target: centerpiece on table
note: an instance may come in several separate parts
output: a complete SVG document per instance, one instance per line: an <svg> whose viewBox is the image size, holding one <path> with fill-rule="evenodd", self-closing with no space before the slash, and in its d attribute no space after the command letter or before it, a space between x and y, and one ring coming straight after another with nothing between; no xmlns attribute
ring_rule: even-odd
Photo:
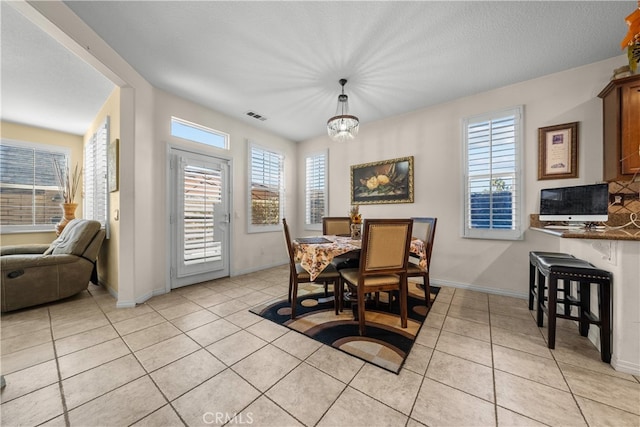
<svg viewBox="0 0 640 427"><path fill-rule="evenodd" d="M351 222L350 226L351 236L351 240L357 240L361 239L362 231L362 217L359 211L359 205L352 205L349 214Z"/></svg>
<svg viewBox="0 0 640 427"><path fill-rule="evenodd" d="M63 199L61 206L63 210L63 217L56 225L56 235L60 235L66 225L73 219L75 219L75 214L78 204L74 202L76 193L79 185L82 169L78 170L78 165L76 164L72 176L66 164L64 166L54 159L54 167L58 183L59 190Z"/></svg>

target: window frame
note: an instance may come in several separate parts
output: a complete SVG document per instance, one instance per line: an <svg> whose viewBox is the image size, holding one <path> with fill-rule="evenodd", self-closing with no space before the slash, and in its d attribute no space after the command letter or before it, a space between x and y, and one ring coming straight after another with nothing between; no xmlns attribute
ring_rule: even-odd
<svg viewBox="0 0 640 427"><path fill-rule="evenodd" d="M524 178L523 162L524 142L523 132L524 114L523 105L500 110L467 117L462 120L462 135L463 177L462 184L463 206L461 222L462 224L461 237L468 238L504 240L523 240ZM514 171L510 173L489 173L487 178L491 181L507 175L513 176L512 194L511 199L513 214L512 213L513 229L508 229L471 227L469 185L471 178L469 170L469 126L483 122L500 120L510 116L514 116Z"/></svg>
<svg viewBox="0 0 640 427"><path fill-rule="evenodd" d="M307 230L322 231L322 217L328 215L328 179L329 175L328 170L328 150L324 150L322 151L310 153L305 156L305 184L304 188L305 192L305 229ZM323 180L323 185L322 189L324 209L318 223L314 223L309 222L311 213L310 210L309 176L308 165L308 160L317 159L322 157L324 169Z"/></svg>
<svg viewBox="0 0 640 427"><path fill-rule="evenodd" d="M110 140L110 118L108 115L102 124L95 131L88 142L84 144L83 151L83 218L86 219L99 221L105 230L106 236L106 240L110 238L109 216L110 206L110 193L108 187L108 148ZM101 197L104 199L104 219L96 212L94 198ZM95 170L91 171L94 162L104 163L103 170L104 168L103 176L99 176L98 165ZM87 150L90 148L94 152L95 160L88 161L87 156ZM97 141L101 132L105 135L101 141ZM89 202L93 208L89 210ZM89 173L93 174L89 180Z"/></svg>
<svg viewBox="0 0 640 427"><path fill-rule="evenodd" d="M212 128L196 123L175 116L171 116L170 123L170 133L173 137L203 145L219 149L228 150L230 149L230 135ZM204 141L198 140L175 134L174 135L173 128L174 123L191 128L197 131L211 134L223 138L223 146L208 143Z"/></svg>
<svg viewBox="0 0 640 427"><path fill-rule="evenodd" d="M284 153L278 150L266 147L250 141L248 145L248 149L247 176L248 180L247 191L247 233L257 233L282 231L282 218L284 218L285 190L285 174L284 169L285 161L285 157ZM252 224L253 213L252 211L253 201L252 195L253 167L253 153L254 149L280 157L278 191L279 209L279 221L275 224Z"/></svg>
<svg viewBox="0 0 640 427"><path fill-rule="evenodd" d="M23 148L50 152L63 155L65 156L66 164L70 164L71 154L71 148L57 145L18 140L6 138L1 138L1 144L4 145L13 146ZM55 223L50 224L10 225L0 225L0 234L36 233L43 232L55 232ZM54 180L54 185L45 187L55 187L58 191L60 187L57 180ZM61 196L60 204L63 202ZM62 219L62 209L60 215Z"/></svg>

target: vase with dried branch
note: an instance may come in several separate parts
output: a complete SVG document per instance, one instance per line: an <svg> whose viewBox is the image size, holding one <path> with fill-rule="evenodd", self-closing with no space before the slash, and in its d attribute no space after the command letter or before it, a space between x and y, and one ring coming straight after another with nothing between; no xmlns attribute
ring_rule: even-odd
<svg viewBox="0 0 640 427"><path fill-rule="evenodd" d="M59 161L54 160L54 167L56 174L59 189L63 199L61 206L63 210L63 217L56 225L56 234L59 236L68 222L75 218L75 214L78 204L74 202L76 193L78 189L82 172L81 167L79 170L77 162L72 175L66 164L62 165Z"/></svg>

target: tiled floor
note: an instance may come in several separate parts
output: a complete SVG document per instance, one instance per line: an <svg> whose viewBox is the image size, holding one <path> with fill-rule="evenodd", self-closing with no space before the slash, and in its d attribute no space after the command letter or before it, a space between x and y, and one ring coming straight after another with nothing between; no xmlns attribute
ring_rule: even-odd
<svg viewBox="0 0 640 427"><path fill-rule="evenodd" d="M113 297L95 285L72 300L1 316L1 362L7 385L1 392L1 425L94 426L163 426L237 424L261 426L442 426L497 426L542 425L567 426L640 425L640 378L617 372L599 360L599 352L569 324L560 325L556 350L547 350L543 330L537 328L524 300L452 288L442 288L402 371L397 376L247 312L250 307L287 292L287 269L276 268L253 274L186 287L152 299L133 309L116 309Z"/></svg>

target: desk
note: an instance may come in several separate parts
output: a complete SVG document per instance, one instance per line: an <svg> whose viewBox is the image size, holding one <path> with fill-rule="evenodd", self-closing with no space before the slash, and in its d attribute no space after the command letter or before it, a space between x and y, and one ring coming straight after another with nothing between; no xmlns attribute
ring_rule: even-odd
<svg viewBox="0 0 640 427"><path fill-rule="evenodd" d="M335 257L348 253L353 252L355 257L359 253L361 246L361 240L353 240L348 237L334 236L321 236L330 241L327 243L302 243L294 238L293 246L296 262L299 262L304 269L309 272L311 281L314 281L319 274L328 266ZM426 265L426 250L424 241L416 238L412 238L410 252L419 258L419 265L424 268Z"/></svg>

